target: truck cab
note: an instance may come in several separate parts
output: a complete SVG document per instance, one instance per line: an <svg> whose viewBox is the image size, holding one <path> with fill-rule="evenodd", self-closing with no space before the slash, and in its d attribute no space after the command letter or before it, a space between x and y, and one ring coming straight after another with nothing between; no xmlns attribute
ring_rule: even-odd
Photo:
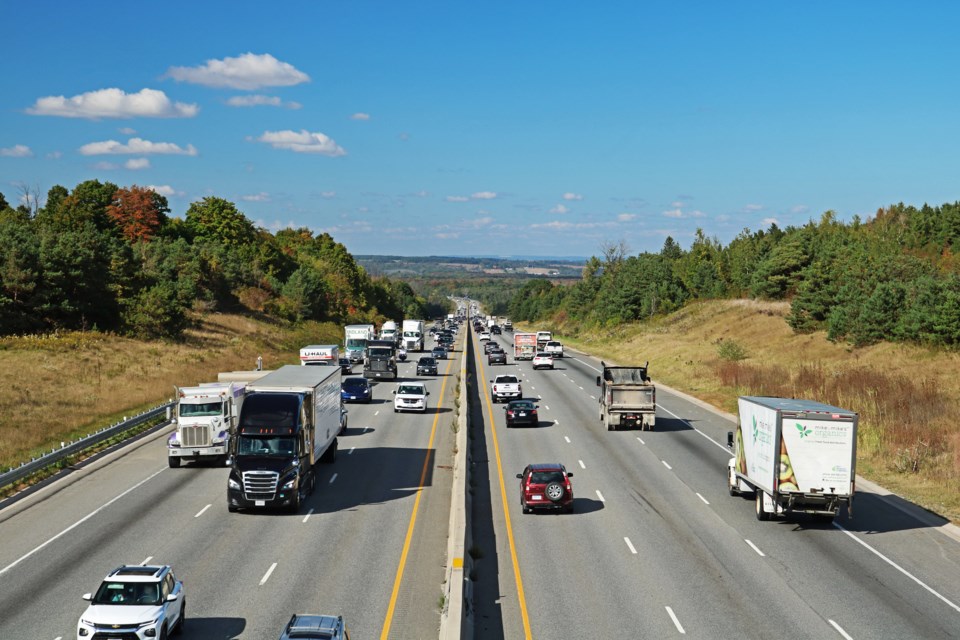
<svg viewBox="0 0 960 640"><path fill-rule="evenodd" d="M195 387L176 387L177 401L174 414L174 420L177 426L176 430L168 439L168 467L179 468L183 460L209 460L223 464L227 457L231 439L234 435L245 390L244 383L226 383L208 383Z"/></svg>
<svg viewBox="0 0 960 640"><path fill-rule="evenodd" d="M397 365L397 353L395 343L389 340L376 340L368 343L364 361L363 374L364 378L379 379L396 379L398 374Z"/></svg>

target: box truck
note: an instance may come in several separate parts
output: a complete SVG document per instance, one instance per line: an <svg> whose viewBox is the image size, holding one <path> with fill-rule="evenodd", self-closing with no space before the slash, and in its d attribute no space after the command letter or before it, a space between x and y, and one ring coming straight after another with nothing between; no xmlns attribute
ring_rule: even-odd
<svg viewBox="0 0 960 640"><path fill-rule="evenodd" d="M599 419L606 424L608 431L626 428L654 429L656 413L656 389L648 375L648 362L643 366L609 366L601 361L602 374L596 378L597 386L601 388L599 396Z"/></svg>
<svg viewBox="0 0 960 640"><path fill-rule="evenodd" d="M851 508L854 495L858 413L815 401L772 397L741 396L738 400L739 418L736 433L728 432L728 445L734 453L728 464L727 482L729 494L755 493L756 518L767 521L774 514L806 513L832 520L843 504Z"/></svg>
<svg viewBox="0 0 960 640"><path fill-rule="evenodd" d="M301 502L315 489L315 466L317 462L332 463L336 457L338 442L337 437L344 426L340 391L341 367L308 367L286 365L249 384L240 412L237 435L232 444L227 497L229 512L244 508L283 507L295 512L300 508Z"/></svg>
<svg viewBox="0 0 960 640"><path fill-rule="evenodd" d="M515 361L526 360L532 360L537 352L537 337L535 333L521 332L516 332L513 337L514 347L514 357Z"/></svg>
<svg viewBox="0 0 960 640"><path fill-rule="evenodd" d="M300 356L301 365L306 366L340 366L339 359L339 347L336 345L309 345L300 349Z"/></svg>
<svg viewBox="0 0 960 640"><path fill-rule="evenodd" d="M345 354L352 363L358 363L363 361L364 353L368 341L376 339L376 333L374 325L370 324L356 324L345 326L345 340L344 344Z"/></svg>
<svg viewBox="0 0 960 640"><path fill-rule="evenodd" d="M184 460L190 461L207 460L223 464L228 455L231 440L235 432L246 386L243 382L205 383L195 387L175 387L176 406L173 417L177 429L168 437L168 466L177 469Z"/></svg>

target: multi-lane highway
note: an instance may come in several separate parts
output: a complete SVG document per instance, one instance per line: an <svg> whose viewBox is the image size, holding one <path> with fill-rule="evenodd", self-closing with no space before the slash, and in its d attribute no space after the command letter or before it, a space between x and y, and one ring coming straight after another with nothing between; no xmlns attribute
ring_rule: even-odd
<svg viewBox="0 0 960 640"><path fill-rule="evenodd" d="M833 525L810 519L756 521L752 501L728 495L725 480L726 432L734 426L715 411L659 388L656 431L608 432L600 421L595 382L600 363L573 351L557 361L555 370L533 371L529 362L489 367L479 351L472 418L483 420L484 439L473 453L489 460L489 474L474 503L475 542L479 546L476 638L539 638L610 637L651 638L960 638L960 541L860 487L852 520L843 513ZM520 508L518 472L531 462L562 462L574 475L575 513L523 515ZM506 428L502 406L490 403L488 381L498 373L519 373L526 397L539 397L541 428ZM510 354L509 334L497 338Z"/></svg>
<svg viewBox="0 0 960 640"><path fill-rule="evenodd" d="M338 458L333 464L319 466L317 489L296 516L284 513L228 513L226 505L227 469L192 465L169 469L163 434L113 456L0 511L0 637L4 640L75 638L77 621L87 604L80 596L96 590L108 571L124 563L170 563L186 586L187 620L184 639L277 638L292 612L343 614L354 638L437 638L450 504L453 401L461 351L440 362L440 376L426 378L430 394L427 414L393 413L392 382L377 384L371 405L349 404L349 429L340 437ZM399 367L401 378L414 379L417 353Z"/></svg>

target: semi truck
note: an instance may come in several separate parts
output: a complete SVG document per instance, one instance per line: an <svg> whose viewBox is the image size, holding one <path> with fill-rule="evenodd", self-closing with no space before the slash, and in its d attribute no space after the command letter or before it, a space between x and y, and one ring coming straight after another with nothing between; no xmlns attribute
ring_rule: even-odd
<svg viewBox="0 0 960 640"><path fill-rule="evenodd" d="M514 361L527 360L532 360L536 354L537 350L537 337L535 333L521 332L516 332L513 337L514 345Z"/></svg>
<svg viewBox="0 0 960 640"><path fill-rule="evenodd" d="M424 344L423 329L424 325L422 320L411 320L403 320L402 329L403 333L402 338L402 347L408 352L424 351Z"/></svg>
<svg viewBox="0 0 960 640"><path fill-rule="evenodd" d="M182 461L209 460L222 464L227 458L232 437L235 433L240 409L244 397L246 384L242 382L214 383L205 383L195 387L175 387L176 405L173 418L177 428L168 439L168 464L170 468L179 468Z"/></svg>
<svg viewBox="0 0 960 640"><path fill-rule="evenodd" d="M340 385L341 381L341 367L308 367L286 365L249 384L240 412L237 434L232 443L227 492L228 511L234 512L239 509L281 507L296 512L305 498L314 490L316 482L316 463L334 463L338 446L337 438L343 427Z"/></svg>
<svg viewBox="0 0 960 640"><path fill-rule="evenodd" d="M387 340L392 341L396 346L399 342L399 332L397 324L395 321L387 321L382 324L380 335L380 340Z"/></svg>
<svg viewBox="0 0 960 640"><path fill-rule="evenodd" d="M552 340L552 333L549 331L536 331L536 345L537 351L543 351L547 343Z"/></svg>
<svg viewBox="0 0 960 640"><path fill-rule="evenodd" d="M376 339L376 333L374 325L370 324L356 324L345 326L345 340L344 344L345 354L352 363L362 362L364 356L364 352L368 341Z"/></svg>
<svg viewBox="0 0 960 640"><path fill-rule="evenodd" d="M306 366L335 366L339 367L339 349L338 345L309 345L300 349L300 357L301 365Z"/></svg>
<svg viewBox="0 0 960 640"><path fill-rule="evenodd" d="M741 396L738 400L739 417L736 432L728 432L728 445L734 453L728 464L727 484L730 495L754 493L757 520L769 520L772 515L806 513L832 521L843 504L851 511L855 488L855 474L858 413L812 400L771 397Z"/></svg>
<svg viewBox="0 0 960 640"><path fill-rule="evenodd" d="M602 389L599 395L599 419L606 424L608 432L623 428L637 428L653 430L655 426L656 400L656 389L648 375L648 362L643 366L608 366L601 360L602 374L596 378L596 385Z"/></svg>
<svg viewBox="0 0 960 640"><path fill-rule="evenodd" d="M363 369L363 377L374 379L397 379L396 344L390 340L375 340L368 343Z"/></svg>

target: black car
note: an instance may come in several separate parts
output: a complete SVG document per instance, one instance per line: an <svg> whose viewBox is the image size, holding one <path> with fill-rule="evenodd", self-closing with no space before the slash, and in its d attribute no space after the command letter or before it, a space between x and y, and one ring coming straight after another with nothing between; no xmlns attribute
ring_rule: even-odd
<svg viewBox="0 0 960 640"><path fill-rule="evenodd" d="M539 427L538 406L533 401L524 399L511 400L504 408L505 412L507 428L522 425L527 425L535 427Z"/></svg>
<svg viewBox="0 0 960 640"><path fill-rule="evenodd" d="M344 357L339 357L339 364L343 375L352 375L353 371L353 365L348 358Z"/></svg>
<svg viewBox="0 0 960 640"><path fill-rule="evenodd" d="M484 350L485 354L489 354L493 351L502 350L499 344L491 340L484 343Z"/></svg>
<svg viewBox="0 0 960 640"><path fill-rule="evenodd" d="M490 331L491 335L502 335L502 333L501 329L499 325L494 325L490 327Z"/></svg>
<svg viewBox="0 0 960 640"><path fill-rule="evenodd" d="M431 354L435 359L442 360L447 359L447 349L442 346L437 346L432 349Z"/></svg>
<svg viewBox="0 0 960 640"><path fill-rule="evenodd" d="M496 364L507 365L506 353L502 350L496 350L488 352L488 365L492 365Z"/></svg>
<svg viewBox="0 0 960 640"><path fill-rule="evenodd" d="M416 375L438 375L437 361L434 357L424 356L419 359L417 364Z"/></svg>

